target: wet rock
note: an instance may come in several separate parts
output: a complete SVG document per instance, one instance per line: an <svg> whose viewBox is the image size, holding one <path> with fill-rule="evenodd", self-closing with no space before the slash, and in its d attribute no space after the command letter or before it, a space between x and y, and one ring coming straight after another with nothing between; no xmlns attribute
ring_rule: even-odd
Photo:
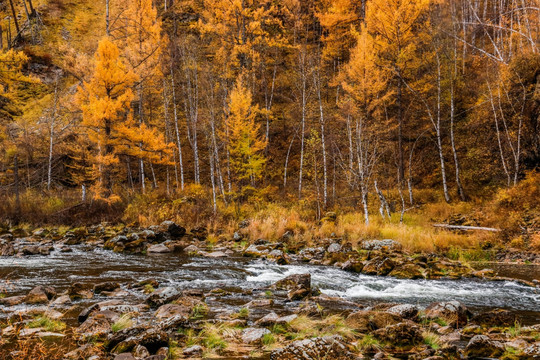
<svg viewBox="0 0 540 360"><path fill-rule="evenodd" d="M326 250L324 247L319 247L315 248L305 248L301 250L298 254L301 260L305 261L322 260L324 257Z"/></svg>
<svg viewBox="0 0 540 360"><path fill-rule="evenodd" d="M419 309L417 306L409 304L402 304L394 306L386 310L386 312L394 314L399 316L404 319L416 320L418 319Z"/></svg>
<svg viewBox="0 0 540 360"><path fill-rule="evenodd" d="M339 336L328 336L326 337L322 337L297 341L294 342L282 349L276 350L271 352L270 357L271 360L306 360L321 359L344 360L351 360L356 359L355 355L351 353L347 347L343 338Z"/></svg>
<svg viewBox="0 0 540 360"><path fill-rule="evenodd" d="M78 299L82 298L89 299L93 297L93 293L86 289L84 284L80 283L75 283L70 286L70 287L67 292L71 299Z"/></svg>
<svg viewBox="0 0 540 360"><path fill-rule="evenodd" d="M534 359L540 359L540 341L538 341L527 347L523 350L523 354L529 358Z"/></svg>
<svg viewBox="0 0 540 360"><path fill-rule="evenodd" d="M364 266L364 265L361 261L354 259L350 259L348 260L342 264L341 269L347 271L359 273L361 272Z"/></svg>
<svg viewBox="0 0 540 360"><path fill-rule="evenodd" d="M391 325L397 324L403 321L401 317L395 314L390 313L386 312L382 312L367 310L351 313L346 319L345 322L347 326L360 332L364 333Z"/></svg>
<svg viewBox="0 0 540 360"><path fill-rule="evenodd" d="M156 245L152 245L147 249L147 253L169 253L173 251L170 248L163 244L154 244Z"/></svg>
<svg viewBox="0 0 540 360"><path fill-rule="evenodd" d="M422 332L420 327L411 322L401 322L401 323L390 325L384 328L375 331L374 334L378 339L389 342L393 344L400 344L411 345L423 342Z"/></svg>
<svg viewBox="0 0 540 360"><path fill-rule="evenodd" d="M233 237L233 241L238 242L242 240L243 238L243 236L238 232L234 232Z"/></svg>
<svg viewBox="0 0 540 360"><path fill-rule="evenodd" d="M11 306L19 305L25 301L26 296L22 295L20 296L13 296L4 298L0 298L0 305Z"/></svg>
<svg viewBox="0 0 540 360"><path fill-rule="evenodd" d="M368 275L377 275L384 276L389 274L394 268L395 264L390 258L381 257L377 257L373 259L366 262L361 272Z"/></svg>
<svg viewBox="0 0 540 360"><path fill-rule="evenodd" d="M206 254L207 257L214 258L220 258L227 257L227 254L221 251L216 251Z"/></svg>
<svg viewBox="0 0 540 360"><path fill-rule="evenodd" d="M166 318L164 318L157 324L157 328L164 331L168 332L172 331L176 331L180 328L185 327L189 327L189 318L183 315L174 315L174 316Z"/></svg>
<svg viewBox="0 0 540 360"><path fill-rule="evenodd" d="M56 292L53 287L45 286L38 286L34 288L26 295L25 300L26 303L31 304L46 303L52 299L56 296Z"/></svg>
<svg viewBox="0 0 540 360"><path fill-rule="evenodd" d="M0 256L14 256L17 252L17 251L13 245L14 244L9 243L5 243L0 245Z"/></svg>
<svg viewBox="0 0 540 360"><path fill-rule="evenodd" d="M482 358L497 357L503 354L505 350L505 348L503 344L497 341L491 340L488 336L484 335L475 335L469 342L466 347L464 351L464 355L469 358Z"/></svg>
<svg viewBox="0 0 540 360"><path fill-rule="evenodd" d="M202 355L203 350L201 346L197 345L194 345L183 350L183 355L187 356L188 357L196 357Z"/></svg>
<svg viewBox="0 0 540 360"><path fill-rule="evenodd" d="M424 269L420 266L416 264L409 263L397 267L392 270L388 275L394 277L402 279L421 279L425 277Z"/></svg>
<svg viewBox="0 0 540 360"><path fill-rule="evenodd" d="M184 252L190 254L197 254L201 251L200 250L197 246L193 245L189 245L183 249Z"/></svg>
<svg viewBox="0 0 540 360"><path fill-rule="evenodd" d="M172 304L165 304L158 308L155 313L155 317L160 320L171 318L177 316L181 316L187 320L190 314L190 308L182 305Z"/></svg>
<svg viewBox="0 0 540 360"><path fill-rule="evenodd" d="M243 255L243 256L252 257L261 257L266 255L269 254L270 250L267 246L263 245L259 245L251 244L248 248L244 250Z"/></svg>
<svg viewBox="0 0 540 360"><path fill-rule="evenodd" d="M447 302L438 302L430 304L426 309L425 314L426 318L431 319L442 319L447 322L449 326L459 327L464 325L467 323L470 312L468 310L464 305L457 301L449 301Z"/></svg>
<svg viewBox="0 0 540 360"><path fill-rule="evenodd" d="M147 298L145 302L151 306L156 307L160 306L173 301L181 296L181 292L173 287L163 287L165 288L160 288L156 290L151 294Z"/></svg>
<svg viewBox="0 0 540 360"><path fill-rule="evenodd" d="M500 309L496 309L483 313L479 314L475 316L471 319L471 323L487 327L494 327L498 326L503 327L514 326L517 320L517 315L507 310Z"/></svg>
<svg viewBox="0 0 540 360"><path fill-rule="evenodd" d="M261 341L261 340L265 334L269 334L271 333L268 329L264 328L247 328L242 331L241 339L242 338L242 343L251 344L256 343Z"/></svg>
<svg viewBox="0 0 540 360"><path fill-rule="evenodd" d="M120 284L116 282L102 282L104 283L96 284L94 287L93 291L97 294L104 292L104 291L107 292L113 291L119 288L120 288Z"/></svg>
<svg viewBox="0 0 540 360"><path fill-rule="evenodd" d="M402 245L398 242L394 240L388 239L384 239L386 240L367 240L362 242L361 245L361 249L366 250L381 250L385 249L392 250L398 250L402 248Z"/></svg>
<svg viewBox="0 0 540 360"><path fill-rule="evenodd" d="M36 255L40 255L41 253L40 247L36 245L26 245L25 247L24 245L20 251L20 253L23 255L29 256Z"/></svg>
<svg viewBox="0 0 540 360"><path fill-rule="evenodd" d="M530 344L526 341L522 339L513 339L515 340L505 342L504 344L505 348L511 347L511 348L515 349L522 350L528 347L529 345Z"/></svg>
<svg viewBox="0 0 540 360"><path fill-rule="evenodd" d="M311 276L308 272L308 274L297 274L291 275L278 281L272 285L272 288L279 290L294 290L300 288L311 288Z"/></svg>
<svg viewBox="0 0 540 360"><path fill-rule="evenodd" d="M278 281L272 285L272 288L278 290L288 290L288 298L291 300L300 300L311 294L311 274L295 274L287 277Z"/></svg>

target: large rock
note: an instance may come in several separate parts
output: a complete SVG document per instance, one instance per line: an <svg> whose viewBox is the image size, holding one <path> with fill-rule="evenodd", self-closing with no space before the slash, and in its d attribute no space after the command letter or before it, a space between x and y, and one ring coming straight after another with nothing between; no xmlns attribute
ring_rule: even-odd
<svg viewBox="0 0 540 360"><path fill-rule="evenodd" d="M104 292L110 292L120 288L120 284L116 282L106 282L100 283L95 285L93 290L96 294Z"/></svg>
<svg viewBox="0 0 540 360"><path fill-rule="evenodd" d="M247 328L242 331L242 342L247 344L260 343L262 339L265 334L269 334L271 333L268 329L264 328Z"/></svg>
<svg viewBox="0 0 540 360"><path fill-rule="evenodd" d="M425 278L424 270L421 266L412 263L408 263L397 267L392 270L388 275L394 277L402 279L420 279Z"/></svg>
<svg viewBox="0 0 540 360"><path fill-rule="evenodd" d="M147 249L147 253L169 253L173 251L170 248L163 244L154 244L156 245L152 245Z"/></svg>
<svg viewBox="0 0 540 360"><path fill-rule="evenodd" d="M298 300L302 299L311 294L311 274L295 274L287 277L276 282L272 287L273 289L280 290L288 290L288 296L290 300Z"/></svg>
<svg viewBox="0 0 540 360"><path fill-rule="evenodd" d="M164 231L168 232L171 237L171 238L176 239L183 237L186 233L186 229L180 226L172 221L165 221L160 224L159 229L162 231Z"/></svg>
<svg viewBox="0 0 540 360"><path fill-rule="evenodd" d="M462 327L467 323L470 313L464 305L457 301L450 301L446 302L439 302L433 303L428 306L425 311L425 316L429 319L441 319L447 322L448 325L456 327Z"/></svg>
<svg viewBox="0 0 540 360"><path fill-rule="evenodd" d="M359 332L365 333L385 327L391 325L398 324L404 320L398 315L386 312L373 311L369 310L363 310L351 314L346 318L345 322L347 326Z"/></svg>
<svg viewBox="0 0 540 360"><path fill-rule="evenodd" d="M364 266L364 264L360 261L356 259L349 259L341 265L341 269L347 271L359 273L361 272Z"/></svg>
<svg viewBox="0 0 540 360"><path fill-rule="evenodd" d="M388 326L375 331L374 334L378 339L394 344L414 345L423 342L422 332L420 327L411 322L402 322L397 324Z"/></svg>
<svg viewBox="0 0 540 360"><path fill-rule="evenodd" d="M190 308L182 305L172 304L165 304L158 308L155 313L155 317L160 320L166 319L178 316L181 316L187 320L190 314Z"/></svg>
<svg viewBox="0 0 540 360"><path fill-rule="evenodd" d="M350 352L343 338L339 336L327 336L316 338L296 341L281 349L273 351L270 355L270 360L310 360L321 359L344 360L352 360L356 359L356 356Z"/></svg>
<svg viewBox="0 0 540 360"><path fill-rule="evenodd" d="M390 258L382 257L375 257L375 258L365 263L362 272L368 275L377 275L384 276L389 274L394 268L395 264Z"/></svg>
<svg viewBox="0 0 540 360"><path fill-rule="evenodd" d="M111 330L111 322L109 318L105 316L94 316L85 320L74 332L78 334L82 337L86 339L91 338L99 338L107 335Z"/></svg>
<svg viewBox="0 0 540 360"><path fill-rule="evenodd" d="M505 352L505 348L503 344L498 341L494 341L485 335L475 335L469 342L466 347L464 351L464 355L469 358L485 358L498 357Z"/></svg>
<svg viewBox="0 0 540 360"><path fill-rule="evenodd" d="M163 287L165 288L160 288L156 290L147 297L146 301L149 305L154 307L158 307L167 303L169 303L175 300L181 296L181 292L173 287Z"/></svg>
<svg viewBox="0 0 540 360"><path fill-rule="evenodd" d="M56 296L56 292L53 287L45 286L38 286L34 288L26 295L25 300L26 303L31 304L46 303L52 299Z"/></svg>
<svg viewBox="0 0 540 360"><path fill-rule="evenodd" d="M487 327L505 327L514 326L517 320L517 315L507 310L500 309L497 309L482 313L475 316L470 321L475 324Z"/></svg>
<svg viewBox="0 0 540 360"><path fill-rule="evenodd" d="M386 312L394 314L400 316L400 317L405 319L416 320L418 319L419 309L417 306L409 304L399 304L401 305L396 305L391 307L386 310Z"/></svg>

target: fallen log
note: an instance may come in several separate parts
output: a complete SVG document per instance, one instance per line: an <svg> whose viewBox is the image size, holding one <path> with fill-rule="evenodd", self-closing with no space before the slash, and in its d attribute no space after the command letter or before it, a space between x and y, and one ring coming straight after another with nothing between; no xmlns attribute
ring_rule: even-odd
<svg viewBox="0 0 540 360"><path fill-rule="evenodd" d="M476 230L485 231L498 232L502 230L495 228L484 227L472 226L459 225L439 224L433 224L434 227L438 227L453 230L458 230L471 231Z"/></svg>

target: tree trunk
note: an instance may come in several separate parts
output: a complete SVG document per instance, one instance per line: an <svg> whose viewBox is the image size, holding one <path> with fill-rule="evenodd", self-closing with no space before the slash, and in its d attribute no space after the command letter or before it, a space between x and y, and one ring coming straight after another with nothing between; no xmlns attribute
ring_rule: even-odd
<svg viewBox="0 0 540 360"><path fill-rule="evenodd" d="M172 103L173 107L175 130L177 146L178 154L179 158L180 174L181 190L185 189L184 188L184 175L182 155L182 150L180 137L178 116L177 111L177 107L176 96L174 76L172 60L170 65L171 69L171 83L173 99Z"/></svg>
<svg viewBox="0 0 540 360"><path fill-rule="evenodd" d="M55 89L54 101L53 108L53 113L51 119L50 125L49 152L48 160L47 183L47 190L49 191L51 186L52 178L52 162L53 154L54 134L55 118L56 118L58 99L58 77L56 78Z"/></svg>
<svg viewBox="0 0 540 360"><path fill-rule="evenodd" d="M110 9L109 2L111 0L106 0L106 15L105 13L106 19L106 33L108 37L110 34L110 17L109 13Z"/></svg>
<svg viewBox="0 0 540 360"><path fill-rule="evenodd" d="M13 4L13 0L9 0L11 9L12 10L13 20L14 20L15 26L18 35L20 32L20 28L18 23L17 16L14 5Z"/></svg>
<svg viewBox="0 0 540 360"><path fill-rule="evenodd" d="M20 194L19 181L19 174L18 170L19 168L18 161L18 157L16 154L14 157L14 174L15 192L15 196L16 200L15 204L16 208L16 222L18 223L21 212Z"/></svg>

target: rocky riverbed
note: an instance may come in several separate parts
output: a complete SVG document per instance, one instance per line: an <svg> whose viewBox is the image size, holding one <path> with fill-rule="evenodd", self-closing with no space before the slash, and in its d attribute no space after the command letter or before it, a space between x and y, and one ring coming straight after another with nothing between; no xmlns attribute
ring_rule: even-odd
<svg viewBox="0 0 540 360"><path fill-rule="evenodd" d="M0 236L1 314L0 359L158 359L191 358L320 359L332 357L338 359L402 358L420 359L481 358L540 359L540 293L537 268L519 271L520 277L498 276L494 270L480 269L433 255L413 255L404 253L397 242L390 240L365 241L357 249L339 239L323 239L313 248L296 248L284 238L282 242L270 242L262 239L249 243L236 235L213 246L205 240L206 230L202 228L187 230L177 224L166 222L158 226L142 229L123 227L99 226L62 232L39 229L32 232L17 229ZM513 275L502 268L502 275Z"/></svg>

